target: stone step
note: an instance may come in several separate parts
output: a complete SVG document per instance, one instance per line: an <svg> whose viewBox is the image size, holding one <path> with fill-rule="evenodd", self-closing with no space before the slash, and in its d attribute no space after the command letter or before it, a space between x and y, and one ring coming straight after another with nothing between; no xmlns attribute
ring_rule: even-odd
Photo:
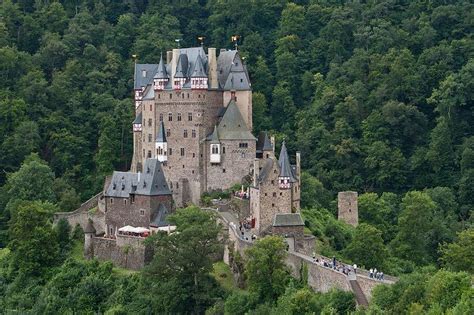
<svg viewBox="0 0 474 315"><path fill-rule="evenodd" d="M355 295L356 300L357 304L366 307L368 307L369 304L367 299L360 286L357 280L349 280L352 290Z"/></svg>

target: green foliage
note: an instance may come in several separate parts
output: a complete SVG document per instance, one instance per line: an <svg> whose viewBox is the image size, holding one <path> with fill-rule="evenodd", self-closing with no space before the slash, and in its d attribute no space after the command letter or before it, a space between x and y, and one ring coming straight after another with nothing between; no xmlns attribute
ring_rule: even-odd
<svg viewBox="0 0 474 315"><path fill-rule="evenodd" d="M474 274L474 267L472 263L474 259L474 229L471 228L466 230L459 233L456 241L452 243L447 243L443 244L440 248L441 256L441 261L444 266L453 271L466 271Z"/></svg>
<svg viewBox="0 0 474 315"><path fill-rule="evenodd" d="M345 250L346 256L361 266L365 266L366 269L375 267L382 268L384 265L384 260L387 258L388 252L383 242L382 236L382 232L369 224L362 223L357 226L352 240Z"/></svg>
<svg viewBox="0 0 474 315"><path fill-rule="evenodd" d="M9 233L11 240L8 245L11 251L11 257L10 262L12 269L28 276L39 276L46 272L59 263L59 247L56 240L57 236L51 225L50 221L52 214L58 210L54 205L48 202L36 201L30 202L22 201L16 204L16 208L12 215Z"/></svg>
<svg viewBox="0 0 474 315"><path fill-rule="evenodd" d="M216 224L215 219L209 212L205 212L195 207L184 208L180 209L176 214L169 217L169 221L177 225L176 233L169 234L163 233L156 234L147 240L154 249L154 256L152 261L146 269L144 275L144 279L147 289L157 297L153 303L153 308L173 313L180 313L190 309L201 312L213 304L211 299L221 294L219 288L214 279L209 274L213 269L212 258L219 253L222 248L221 242L218 238L220 231L220 226Z"/></svg>
<svg viewBox="0 0 474 315"><path fill-rule="evenodd" d="M256 241L254 246L246 249L246 259L245 270L249 291L257 296L260 301L275 301L284 291L289 276L284 260L286 256L286 245L284 241L281 237L273 236L268 236Z"/></svg>

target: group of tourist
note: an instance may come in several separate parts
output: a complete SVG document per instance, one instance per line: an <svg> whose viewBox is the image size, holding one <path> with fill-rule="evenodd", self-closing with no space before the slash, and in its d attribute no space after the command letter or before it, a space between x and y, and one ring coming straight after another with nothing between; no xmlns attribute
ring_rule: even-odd
<svg viewBox="0 0 474 315"><path fill-rule="evenodd" d="M384 280L384 276L383 272L379 271L378 272L376 268L371 268L369 271L369 277L374 279L383 281Z"/></svg>
<svg viewBox="0 0 474 315"><path fill-rule="evenodd" d="M332 261L327 259L321 258L317 258L315 252L313 252L313 262L317 263L324 267L329 268L341 272L346 275L348 275L352 272L357 275L357 271L358 267L357 264L352 265L347 265L343 263L337 261L335 256L332 259ZM375 268L371 268L369 271L369 276L370 278L382 281L384 280L384 276L383 272L379 271Z"/></svg>
<svg viewBox="0 0 474 315"><path fill-rule="evenodd" d="M245 190L244 192L240 191L235 191L234 194L234 196L242 199L248 199L249 197L247 192Z"/></svg>

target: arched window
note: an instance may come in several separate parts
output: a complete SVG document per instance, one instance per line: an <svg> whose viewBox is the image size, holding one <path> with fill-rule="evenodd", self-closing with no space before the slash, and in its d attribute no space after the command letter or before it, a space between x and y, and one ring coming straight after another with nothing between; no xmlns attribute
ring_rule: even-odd
<svg viewBox="0 0 474 315"><path fill-rule="evenodd" d="M173 118L171 117L173 116L172 113L169 113L168 116L168 121L172 121Z"/></svg>

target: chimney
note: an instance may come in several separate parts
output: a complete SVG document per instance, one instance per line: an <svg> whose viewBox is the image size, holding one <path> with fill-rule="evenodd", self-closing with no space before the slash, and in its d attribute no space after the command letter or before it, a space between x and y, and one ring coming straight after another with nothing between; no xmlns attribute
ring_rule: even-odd
<svg viewBox="0 0 474 315"><path fill-rule="evenodd" d="M180 49L173 49L172 53L171 68L171 80L173 87L174 85L174 79L176 71L178 59L179 59L180 51Z"/></svg>
<svg viewBox="0 0 474 315"><path fill-rule="evenodd" d="M208 73L209 81L209 87L212 89L217 89L218 87L217 72L217 63L216 52L216 48L208 48L209 69Z"/></svg>
<svg viewBox="0 0 474 315"><path fill-rule="evenodd" d="M172 59L172 51L167 51L166 54L166 64L170 64L170 63Z"/></svg>
<svg viewBox="0 0 474 315"><path fill-rule="evenodd" d="M275 153L275 138L276 137L272 136L270 138L271 146L272 144L273 153Z"/></svg>
<svg viewBox="0 0 474 315"><path fill-rule="evenodd" d="M254 168L253 185L254 187L258 187L258 183L259 171L260 171L259 167L260 167L259 163L259 159L255 158L254 161Z"/></svg>

